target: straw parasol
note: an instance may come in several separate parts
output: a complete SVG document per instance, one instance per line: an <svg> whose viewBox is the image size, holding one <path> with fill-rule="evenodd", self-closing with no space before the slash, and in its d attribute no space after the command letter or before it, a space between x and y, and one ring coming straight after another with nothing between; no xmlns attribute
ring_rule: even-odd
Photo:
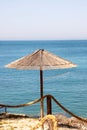
<svg viewBox="0 0 87 130"><path fill-rule="evenodd" d="M15 61L10 63L11 64L9 64L4 67L10 68L14 68L24 70L40 70L40 97L43 97L43 70L54 69L58 69L69 68L76 67L76 64L74 64L71 62L55 55L45 50L41 49L39 50L38 50L31 54L21 58ZM43 102L43 101L42 99L41 104L41 117L45 116L44 115Z"/></svg>

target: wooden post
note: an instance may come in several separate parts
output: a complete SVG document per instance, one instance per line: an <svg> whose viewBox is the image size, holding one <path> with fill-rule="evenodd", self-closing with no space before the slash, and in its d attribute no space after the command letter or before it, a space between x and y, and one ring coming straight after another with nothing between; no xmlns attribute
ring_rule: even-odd
<svg viewBox="0 0 87 130"><path fill-rule="evenodd" d="M40 70L40 97L42 98L43 96L43 72L44 71ZM44 116L44 103L43 99L41 99L41 118L45 117Z"/></svg>
<svg viewBox="0 0 87 130"><path fill-rule="evenodd" d="M47 96L47 115L50 114L52 114L52 106L51 97L49 96Z"/></svg>

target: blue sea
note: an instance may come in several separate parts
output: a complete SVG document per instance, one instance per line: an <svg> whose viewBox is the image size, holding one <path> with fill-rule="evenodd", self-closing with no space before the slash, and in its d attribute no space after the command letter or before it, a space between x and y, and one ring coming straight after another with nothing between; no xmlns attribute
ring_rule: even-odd
<svg viewBox="0 0 87 130"><path fill-rule="evenodd" d="M75 114L79 116L86 117L87 119L87 40L63 40L58 41L56 40L48 41L50 40L46 41L0 41L0 103L3 104L16 105L25 103L30 102L40 97L39 71L37 70L22 70L10 69L3 67L7 64L26 55L30 54L35 51L39 49L44 49L59 56L69 60L78 65L77 66L76 68L65 69L47 70L44 71L44 95L46 94L50 94L54 96L59 102L69 110ZM8 112L32 115L39 115L40 113L40 105L39 103L34 105L26 107L9 109L8 108ZM54 114L61 113L66 115L66 113L62 110L52 101L52 105L53 111ZM45 115L46 113L46 100L45 102ZM1 107L0 112L5 111Z"/></svg>

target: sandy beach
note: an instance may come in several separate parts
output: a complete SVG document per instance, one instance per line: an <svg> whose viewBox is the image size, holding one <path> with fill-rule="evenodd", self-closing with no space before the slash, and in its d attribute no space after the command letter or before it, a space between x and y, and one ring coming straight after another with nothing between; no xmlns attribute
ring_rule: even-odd
<svg viewBox="0 0 87 130"><path fill-rule="evenodd" d="M39 118L34 118L28 117L24 115L18 115L20 116L16 115L8 114L6 116L4 115L0 115L0 130L40 130L42 129L40 125L41 123L41 119ZM66 116L59 114L55 116L57 120L57 129L60 130L87 130L87 123L82 122L73 117L69 118L66 117ZM49 124L54 122L50 122L50 120L46 120L44 123L44 130L51 130L51 126L49 129Z"/></svg>

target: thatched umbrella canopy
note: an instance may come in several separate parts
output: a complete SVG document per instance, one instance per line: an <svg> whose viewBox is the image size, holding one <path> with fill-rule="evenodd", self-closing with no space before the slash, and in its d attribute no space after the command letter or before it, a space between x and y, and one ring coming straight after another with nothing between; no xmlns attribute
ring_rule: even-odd
<svg viewBox="0 0 87 130"><path fill-rule="evenodd" d="M5 67L9 68L13 68L25 70L40 70L40 97L43 97L43 70L54 69L58 69L69 68L76 67L76 64L74 64L71 62L55 55L51 53L48 52L48 51L41 49L39 50L38 50L31 54L21 58L15 61L10 63L11 64L6 65ZM44 110L43 109L43 100L41 103L41 117L43 117Z"/></svg>

